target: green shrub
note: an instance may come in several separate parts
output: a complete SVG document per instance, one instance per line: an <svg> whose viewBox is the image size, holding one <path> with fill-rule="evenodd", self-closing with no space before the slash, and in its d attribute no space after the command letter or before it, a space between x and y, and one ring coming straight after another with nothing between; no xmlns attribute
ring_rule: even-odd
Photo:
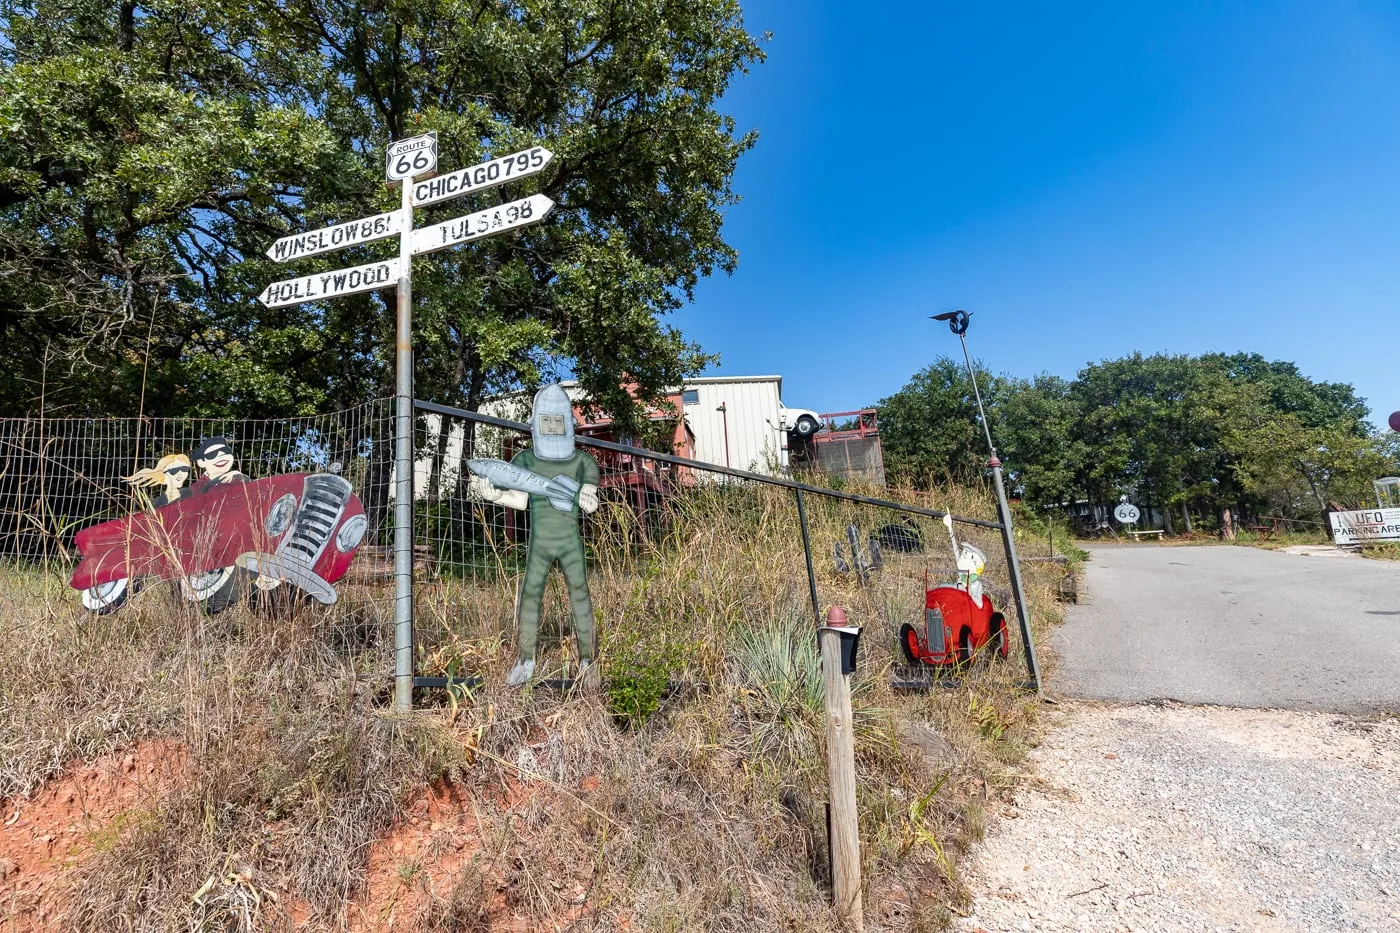
<svg viewBox="0 0 1400 933"><path fill-rule="evenodd" d="M647 628L639 630L614 631L608 639L605 655L603 696L608 709L621 724L634 729L644 726L659 710L671 680L682 668L686 657L695 647L684 640L668 637L668 632L661 628Z"/></svg>

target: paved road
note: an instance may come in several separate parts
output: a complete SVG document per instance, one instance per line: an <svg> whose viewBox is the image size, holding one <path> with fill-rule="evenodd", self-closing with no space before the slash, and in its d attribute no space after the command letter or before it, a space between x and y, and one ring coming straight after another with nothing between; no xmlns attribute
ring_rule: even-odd
<svg viewBox="0 0 1400 933"><path fill-rule="evenodd" d="M1085 567L1084 603L1071 607L1053 640L1062 659L1058 689L1072 696L1133 702L1154 699L1248 707L1272 707L1350 712L1400 711L1400 563L1345 556L1306 556L1242 547L1166 547L1144 544L1090 547L1092 558Z"/></svg>

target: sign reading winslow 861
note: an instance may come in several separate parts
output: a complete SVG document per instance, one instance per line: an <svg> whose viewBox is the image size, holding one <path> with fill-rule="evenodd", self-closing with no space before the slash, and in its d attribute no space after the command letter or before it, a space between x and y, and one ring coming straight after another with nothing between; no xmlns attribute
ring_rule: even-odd
<svg viewBox="0 0 1400 933"><path fill-rule="evenodd" d="M1364 544L1391 541L1400 541L1400 508L1390 508L1335 512L1330 515L1335 543L1340 546L1357 546Z"/></svg>

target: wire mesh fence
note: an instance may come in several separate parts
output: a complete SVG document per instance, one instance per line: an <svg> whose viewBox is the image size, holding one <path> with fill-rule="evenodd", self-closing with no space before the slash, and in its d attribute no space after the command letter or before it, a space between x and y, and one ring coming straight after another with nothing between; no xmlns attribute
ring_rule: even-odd
<svg viewBox="0 0 1400 933"><path fill-rule="evenodd" d="M1005 619L1013 658L1021 652L1005 557L989 499L964 491L960 500L909 505L704 464L580 435L577 443L596 460L598 509L580 517L591 603L603 659L621 659L632 669L666 654L710 672L723 667L728 638L736 631L772 624L809 624L830 606L839 604L864 631L862 654L876 664L907 665L906 625L927 634L929 589L959 582L956 545L971 544L986 557L984 596ZM153 490L140 491L128 478L211 437L225 437L249 480L301 472L335 472L347 479L364 507L368 530L348 581L360 594L351 604L388 626L392 584L393 401L379 400L336 413L294 419L0 419L0 558L46 569L43 599L60 594L75 560L74 534L87 526L150 509ZM419 402L415 443L415 670L430 677L485 671L511 656L531 532L530 513L484 499L472 483L471 459L510 461L532 445L527 425ZM540 652L545 663L565 670L577 655L570 595L560 572L549 574L540 621ZM975 517L959 519L951 533L940 520L942 509ZM959 633L953 632L945 657L952 659Z"/></svg>
<svg viewBox="0 0 1400 933"><path fill-rule="evenodd" d="M188 455L202 440L221 437L229 442L239 471L252 479L292 472L332 472L344 475L362 500L374 534L384 527L392 466L391 403L383 399L331 414L285 419L175 418L0 418L0 557L62 564L74 560L72 539L79 529L140 510L159 494L159 487L144 487L129 478L174 454Z"/></svg>
<svg viewBox="0 0 1400 933"><path fill-rule="evenodd" d="M1005 619L1009 657L1023 662L1003 545L989 498L966 490L958 501L912 506L843 491L825 490L613 443L605 434L578 436L577 445L597 460L599 508L581 519L593 606L606 658L669 650L693 659L695 669L715 669L725 651L724 633L797 619L807 626L834 604L865 629L862 651L875 667L893 666L897 679L926 676L937 667L913 664L899 639L906 625L925 633L930 589L941 584L955 588L960 580L956 548L972 544L985 558L984 604ZM510 460L532 444L528 426L438 406L420 404L416 486L419 496L416 535L423 567L416 620L420 668L441 674L480 666L480 646L510 644L530 539L530 514L486 500L472 486L468 459ZM569 599L560 574L554 573L544 604L539 650L560 673L566 671L575 652ZM943 509L984 516L957 520L951 531L940 521ZM944 656L954 658L960 633L954 630ZM973 650L988 658L994 650L979 642Z"/></svg>

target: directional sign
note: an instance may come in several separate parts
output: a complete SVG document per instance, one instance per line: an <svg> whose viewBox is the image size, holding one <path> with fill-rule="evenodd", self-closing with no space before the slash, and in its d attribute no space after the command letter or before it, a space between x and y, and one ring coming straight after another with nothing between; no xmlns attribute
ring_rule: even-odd
<svg viewBox="0 0 1400 933"><path fill-rule="evenodd" d="M412 230L412 253L416 255L436 251L533 223L543 219L554 206L554 202L546 196L538 194L431 226Z"/></svg>
<svg viewBox="0 0 1400 933"><path fill-rule="evenodd" d="M1122 502L1115 508L1114 515L1117 520L1123 524L1133 524L1137 522L1140 517L1140 511L1138 507L1128 502Z"/></svg>
<svg viewBox="0 0 1400 933"><path fill-rule="evenodd" d="M437 162L437 138L435 132L394 142L388 147L386 161L386 174L390 181L409 180L435 170Z"/></svg>
<svg viewBox="0 0 1400 933"><path fill-rule="evenodd" d="M398 234L402 228L403 214L398 210L278 239L266 252L267 257L276 261L284 262L386 238Z"/></svg>
<svg viewBox="0 0 1400 933"><path fill-rule="evenodd" d="M1400 508L1332 512L1330 517L1335 543L1340 546L1357 546L1362 544L1400 540Z"/></svg>
<svg viewBox="0 0 1400 933"><path fill-rule="evenodd" d="M375 290L395 286L399 277L399 258L394 258L360 266L276 282L264 289L258 298L269 308L285 307L311 301Z"/></svg>
<svg viewBox="0 0 1400 933"><path fill-rule="evenodd" d="M553 153L546 148L538 146L479 164L473 167L446 174L414 185L412 191L412 201L415 206L429 205L460 196L485 190L513 180L535 174L542 170L552 161Z"/></svg>

